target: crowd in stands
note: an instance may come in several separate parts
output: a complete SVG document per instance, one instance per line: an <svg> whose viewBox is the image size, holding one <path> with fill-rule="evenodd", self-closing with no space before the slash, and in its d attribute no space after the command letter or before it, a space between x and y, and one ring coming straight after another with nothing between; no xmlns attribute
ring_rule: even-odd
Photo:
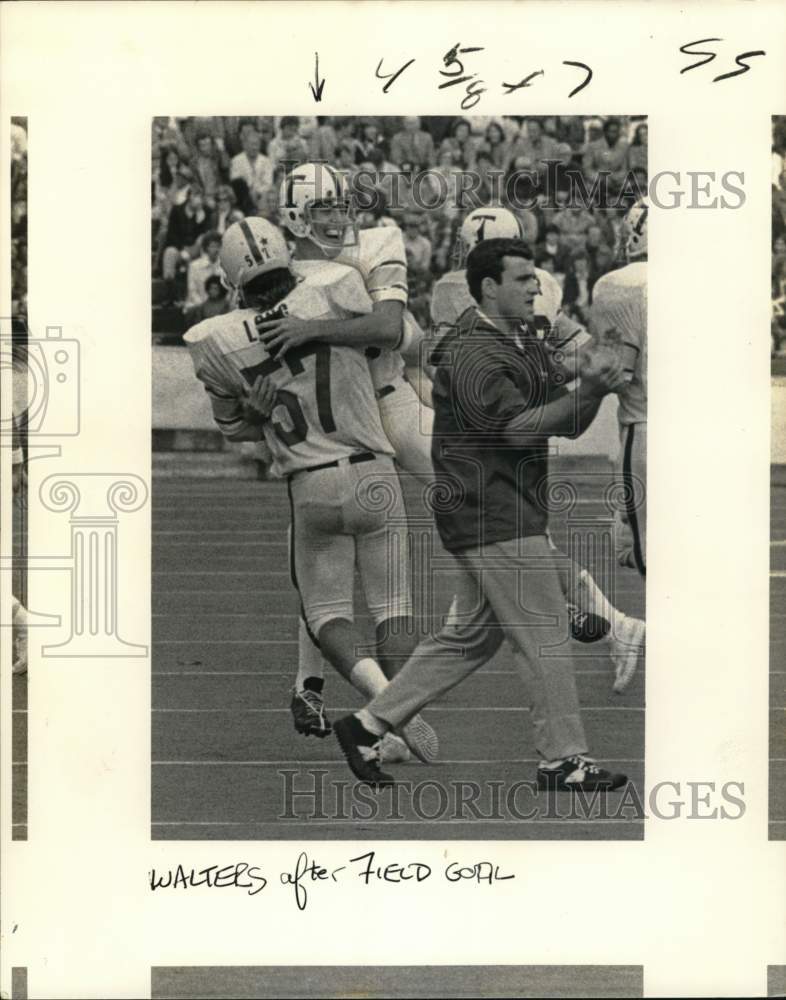
<svg viewBox="0 0 786 1000"><path fill-rule="evenodd" d="M780 356L786 352L786 115L773 118L772 186L772 353Z"/></svg>
<svg viewBox="0 0 786 1000"><path fill-rule="evenodd" d="M11 124L11 277L12 315L15 321L26 321L27 317L27 124L26 118L12 117Z"/></svg>
<svg viewBox="0 0 786 1000"><path fill-rule="evenodd" d="M198 320L229 310L228 296L220 281L218 258L221 235L236 220L252 214L277 222L281 178L298 163L319 159L345 172L356 193L360 228L394 224L402 230L409 268L410 308L422 324L428 325L430 291L435 280L450 268L458 228L467 210L486 204L504 205L516 212L539 267L552 271L563 286L564 309L584 320L596 280L613 266L618 225L628 206L647 191L647 125L645 119L570 117L512 118L387 117L285 118L259 117L156 118L153 124L152 222L153 332L159 335L178 335ZM610 201L602 208L570 197L572 176L580 175L588 192L601 171L605 175Z"/></svg>

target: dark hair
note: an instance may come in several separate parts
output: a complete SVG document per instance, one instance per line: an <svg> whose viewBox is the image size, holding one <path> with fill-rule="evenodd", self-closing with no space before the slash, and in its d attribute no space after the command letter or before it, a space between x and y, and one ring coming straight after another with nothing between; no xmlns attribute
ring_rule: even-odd
<svg viewBox="0 0 786 1000"><path fill-rule="evenodd" d="M641 132L642 129L648 129L648 123L640 123L635 130L633 139L631 144L637 146L642 145Z"/></svg>
<svg viewBox="0 0 786 1000"><path fill-rule="evenodd" d="M300 125L299 117L295 116L283 116L280 121L279 127L282 131L285 127L294 125L296 127Z"/></svg>
<svg viewBox="0 0 786 1000"><path fill-rule="evenodd" d="M451 126L451 135L455 138L458 127L462 125L466 125L471 135L471 123L465 118L460 117L455 120Z"/></svg>
<svg viewBox="0 0 786 1000"><path fill-rule="evenodd" d="M216 275L211 275L204 281L204 288L207 293L211 286L215 284L216 285L223 290L223 284L220 278Z"/></svg>
<svg viewBox="0 0 786 1000"><path fill-rule="evenodd" d="M610 117L606 121L603 125L603 130L604 136L608 130L612 126L616 126L618 130L621 130L621 124L618 118Z"/></svg>
<svg viewBox="0 0 786 1000"><path fill-rule="evenodd" d="M277 268L258 275L243 285L242 290L242 296L245 303L250 307L262 309L269 309L276 305L294 289L297 283L297 277L287 268Z"/></svg>
<svg viewBox="0 0 786 1000"><path fill-rule="evenodd" d="M504 267L503 257L514 257L531 261L533 257L530 247L521 239L495 238L480 242L470 253L467 259L466 277L470 293L476 302L480 303L482 299L481 283L486 277L490 277L500 285Z"/></svg>
<svg viewBox="0 0 786 1000"><path fill-rule="evenodd" d="M485 132L485 140L491 145L489 133L492 129L496 129L498 131L501 143L505 141L505 135L504 131L499 123L495 121L491 121L488 125Z"/></svg>
<svg viewBox="0 0 786 1000"><path fill-rule="evenodd" d="M169 188L174 181L175 177L166 161L170 153L174 152L178 158L178 167L184 162L175 146L171 145L162 148L160 151L159 174L159 180L162 186Z"/></svg>
<svg viewBox="0 0 786 1000"><path fill-rule="evenodd" d="M204 251L210 243L217 243L220 245L222 241L221 235L216 231L207 231L203 236L201 242L201 247Z"/></svg>

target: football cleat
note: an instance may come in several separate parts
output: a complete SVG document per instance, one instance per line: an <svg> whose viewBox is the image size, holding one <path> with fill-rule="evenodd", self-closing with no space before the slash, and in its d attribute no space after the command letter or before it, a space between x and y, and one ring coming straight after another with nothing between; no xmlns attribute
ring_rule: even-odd
<svg viewBox="0 0 786 1000"><path fill-rule="evenodd" d="M593 643L605 637L610 632L610 624L608 620L596 614L582 611L574 604L568 603L567 607L571 638L583 643Z"/></svg>
<svg viewBox="0 0 786 1000"><path fill-rule="evenodd" d="M610 637L610 656L615 668L615 680L613 686L614 692L620 694L628 687L635 673L640 655L643 655L646 629L644 622L636 618L620 614L616 620L614 629Z"/></svg>
<svg viewBox="0 0 786 1000"><path fill-rule="evenodd" d="M321 693L312 690L304 689L298 690L294 687L290 706L296 731L304 735L314 735L322 739L331 734L332 728L325 712L324 702Z"/></svg>
<svg viewBox="0 0 786 1000"><path fill-rule="evenodd" d="M549 762L541 761L537 771L537 784L539 788L554 791L605 791L618 789L627 783L628 779L624 774L611 772L598 766L593 759L582 754L577 754L562 760Z"/></svg>
<svg viewBox="0 0 786 1000"><path fill-rule="evenodd" d="M389 764L396 763L403 763L412 760L412 754L403 739L397 736L392 732L388 732L381 739L379 745L379 758L380 762Z"/></svg>
<svg viewBox="0 0 786 1000"><path fill-rule="evenodd" d="M394 784L393 777L379 769L381 739L366 729L355 715L347 715L337 720L334 725L334 731L342 751L352 772L358 780L376 788Z"/></svg>
<svg viewBox="0 0 786 1000"><path fill-rule="evenodd" d="M436 732L423 718L420 714L417 714L405 725L397 731L413 754L423 763L430 764L436 761L439 751L439 742Z"/></svg>

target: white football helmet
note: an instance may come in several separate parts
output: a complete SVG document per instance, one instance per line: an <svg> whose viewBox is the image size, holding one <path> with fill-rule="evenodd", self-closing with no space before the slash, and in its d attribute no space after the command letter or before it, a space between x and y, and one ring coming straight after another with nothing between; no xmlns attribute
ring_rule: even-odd
<svg viewBox="0 0 786 1000"><path fill-rule="evenodd" d="M284 236L278 228L268 221L259 217L248 217L232 224L224 233L221 244L220 259L224 283L234 289L238 289L257 276L272 270L290 267L291 256Z"/></svg>
<svg viewBox="0 0 786 1000"><path fill-rule="evenodd" d="M459 230L453 254L454 269L462 268L470 251L482 241L495 238L522 238L522 230L519 220L512 211L501 207L480 207L467 214Z"/></svg>
<svg viewBox="0 0 786 1000"><path fill-rule="evenodd" d="M618 243L618 256L630 261L647 257L647 224L649 209L649 203L647 198L643 198L635 203L626 214L621 225Z"/></svg>
<svg viewBox="0 0 786 1000"><path fill-rule="evenodd" d="M305 163L294 168L287 174L282 182L279 195L279 216L281 223L296 237L310 239L324 249L335 249L358 244L358 234L353 201L348 191L345 178L332 166L322 163Z"/></svg>

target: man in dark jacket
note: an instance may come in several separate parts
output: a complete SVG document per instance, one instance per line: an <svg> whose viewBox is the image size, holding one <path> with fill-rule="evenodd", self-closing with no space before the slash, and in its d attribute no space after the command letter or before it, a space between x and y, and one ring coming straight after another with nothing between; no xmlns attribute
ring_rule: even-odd
<svg viewBox="0 0 786 1000"><path fill-rule="evenodd" d="M468 309L435 350L433 460L437 484L442 487L435 519L443 543L464 571L448 621L436 636L424 640L390 685L359 712L339 720L333 727L355 776L375 786L393 783L378 767L377 743L386 730L399 728L415 713L487 662L506 637L529 695L536 747L542 759L536 776L543 788L574 790L612 789L622 786L628 778L598 767L590 757L580 714L572 657L568 647L565 603L554 550L547 536L548 436L577 436L591 424L603 397L622 383L621 363L611 352L590 348L581 361L581 382L576 391L566 391L564 374L555 364L547 345L534 334L534 299L540 288L529 248L520 240L494 239L479 243L467 260L467 283L478 308Z"/></svg>

